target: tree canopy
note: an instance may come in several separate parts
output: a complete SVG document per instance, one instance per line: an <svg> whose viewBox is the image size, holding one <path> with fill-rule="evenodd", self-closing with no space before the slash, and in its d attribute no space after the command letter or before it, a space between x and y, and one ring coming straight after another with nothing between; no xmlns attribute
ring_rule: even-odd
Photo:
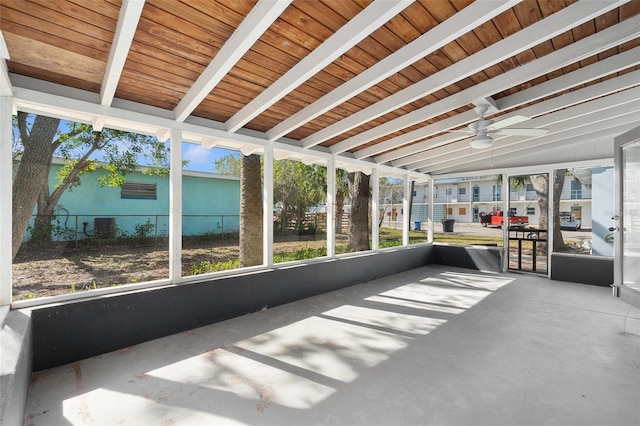
<svg viewBox="0 0 640 426"><path fill-rule="evenodd" d="M280 160L274 162L274 178L273 187L274 207L277 211L279 230L284 233L288 219L293 218L299 232L303 231L305 214L313 207L318 205L326 199L326 168L318 165L307 165L301 162L292 160ZM213 161L216 172L221 174L240 175L241 167L241 154L229 154Z"/></svg>
<svg viewBox="0 0 640 426"><path fill-rule="evenodd" d="M168 174L169 148L153 136L138 134L105 128L97 132L89 124L65 121L49 117L19 112L14 118L14 158L18 161L13 183L13 229L12 246L14 259L21 244L35 207L37 212L36 223L45 224L50 221L60 198L65 191L81 185L83 175L98 170L102 171L98 176L98 182L104 186L122 186L127 174L137 170L147 174ZM54 157L60 158L63 164L57 175L57 183L50 189L49 174Z"/></svg>

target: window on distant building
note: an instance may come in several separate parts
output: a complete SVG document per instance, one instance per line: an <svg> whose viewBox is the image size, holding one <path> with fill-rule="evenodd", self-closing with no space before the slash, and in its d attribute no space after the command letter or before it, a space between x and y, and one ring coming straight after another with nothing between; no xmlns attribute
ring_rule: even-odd
<svg viewBox="0 0 640 426"><path fill-rule="evenodd" d="M497 185L494 185L493 188L493 201L501 201L501 186Z"/></svg>
<svg viewBox="0 0 640 426"><path fill-rule="evenodd" d="M535 212L535 207L527 207L527 211L526 214L529 215L533 215L537 214Z"/></svg>
<svg viewBox="0 0 640 426"><path fill-rule="evenodd" d="M466 189L468 188L464 187L460 187L459 189L458 187L458 195L466 195Z"/></svg>
<svg viewBox="0 0 640 426"><path fill-rule="evenodd" d="M452 215L453 213L453 208L451 207L447 207L446 210L446 214L448 215Z"/></svg>
<svg viewBox="0 0 640 426"><path fill-rule="evenodd" d="M571 199L581 199L582 197L582 186L581 182L576 179L572 179L574 180L571 180Z"/></svg>
<svg viewBox="0 0 640 426"><path fill-rule="evenodd" d="M479 186L474 186L473 189L473 199L472 201L476 202L480 201L480 190Z"/></svg>
<svg viewBox="0 0 640 426"><path fill-rule="evenodd" d="M448 196L452 195L453 191L452 193L452 188L446 188L446 195Z"/></svg>
<svg viewBox="0 0 640 426"><path fill-rule="evenodd" d="M157 199L157 183L151 183L127 182L122 184L121 191L121 198L134 199Z"/></svg>
<svg viewBox="0 0 640 426"><path fill-rule="evenodd" d="M466 208L462 207L463 208L459 208L459 215L466 215Z"/></svg>

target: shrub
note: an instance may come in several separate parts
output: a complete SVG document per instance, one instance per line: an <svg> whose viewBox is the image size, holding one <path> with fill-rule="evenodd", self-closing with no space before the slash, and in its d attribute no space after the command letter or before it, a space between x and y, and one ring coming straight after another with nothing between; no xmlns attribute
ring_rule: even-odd
<svg viewBox="0 0 640 426"><path fill-rule="evenodd" d="M308 259L326 256L327 252L326 248L305 248L307 249L302 249L292 252L278 253L274 253L274 263L279 263L291 261Z"/></svg>
<svg viewBox="0 0 640 426"><path fill-rule="evenodd" d="M190 267L190 271L191 275L196 275L213 272L217 272L222 271L235 269L239 267L239 260L235 259L236 260L229 260L222 262L213 263L207 260L201 261L195 264Z"/></svg>
<svg viewBox="0 0 640 426"><path fill-rule="evenodd" d="M147 219L145 223L140 224L136 224L134 227L134 237L138 238L139 239L144 239L150 236L150 235L153 231L155 227L155 226L151 221L150 219Z"/></svg>

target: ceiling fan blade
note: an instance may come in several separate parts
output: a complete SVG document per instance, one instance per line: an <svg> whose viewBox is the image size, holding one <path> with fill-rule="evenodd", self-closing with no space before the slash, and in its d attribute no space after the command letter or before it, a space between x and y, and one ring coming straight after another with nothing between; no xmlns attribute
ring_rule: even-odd
<svg viewBox="0 0 640 426"><path fill-rule="evenodd" d="M531 118L526 116L520 115L515 115L495 122L488 127L489 130L498 129L504 128L512 125L517 124L530 119Z"/></svg>
<svg viewBox="0 0 640 426"><path fill-rule="evenodd" d="M500 129L491 133L496 134L503 135L526 136L541 136L545 135L548 131L548 129L536 128L509 128L507 129Z"/></svg>

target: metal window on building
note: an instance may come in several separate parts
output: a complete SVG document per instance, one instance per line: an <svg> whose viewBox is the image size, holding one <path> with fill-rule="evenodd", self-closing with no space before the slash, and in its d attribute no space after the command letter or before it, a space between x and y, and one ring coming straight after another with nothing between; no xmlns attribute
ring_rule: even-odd
<svg viewBox="0 0 640 426"><path fill-rule="evenodd" d="M157 199L157 184L153 183L147 183L129 182L123 184L121 188L121 198L134 199Z"/></svg>

